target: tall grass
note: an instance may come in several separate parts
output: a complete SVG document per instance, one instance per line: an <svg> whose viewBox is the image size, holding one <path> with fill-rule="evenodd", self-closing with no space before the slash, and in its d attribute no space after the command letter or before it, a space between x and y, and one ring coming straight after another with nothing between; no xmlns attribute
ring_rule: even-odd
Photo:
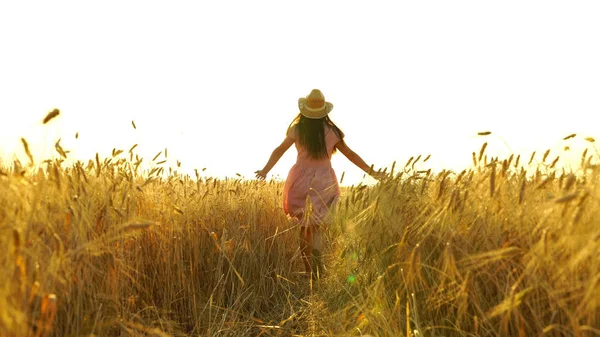
<svg viewBox="0 0 600 337"><path fill-rule="evenodd" d="M479 155L474 154L475 168L458 173L444 171L436 175L430 172L416 172L408 166L392 180L371 189L353 189L342 204L337 218L342 240L341 258L335 267L337 277L330 280L330 288L324 297L338 305L332 321L343 322L340 330L350 331L355 329L381 336L407 335L415 333L425 336L600 336L600 211L600 168L584 153L581 168L575 172L556 172L556 161L541 165L531 174L514 161L515 155L504 160L485 158L485 143ZM344 293L338 290L344 284Z"/></svg>
<svg viewBox="0 0 600 337"><path fill-rule="evenodd" d="M361 185L345 189L336 211L335 222L329 226L325 276L315 283L302 276L295 223L288 220L281 209L282 183L192 177L165 170L154 157L152 169L143 172L133 151L113 150L112 158L97 158L67 166L61 162L69 153L56 147L61 157L47 161L34 171L32 156L28 166L16 161L0 170L0 242L5 247L0 254L0 336L186 336L191 335L214 336L370 335L381 336L600 336L600 281L599 168L594 166L593 151L584 154L580 168L574 172L559 172L555 162L544 157L541 166L526 171L516 155L503 160L486 156L485 147L473 154L474 168L461 172L416 171L413 160L387 180L371 187Z"/></svg>

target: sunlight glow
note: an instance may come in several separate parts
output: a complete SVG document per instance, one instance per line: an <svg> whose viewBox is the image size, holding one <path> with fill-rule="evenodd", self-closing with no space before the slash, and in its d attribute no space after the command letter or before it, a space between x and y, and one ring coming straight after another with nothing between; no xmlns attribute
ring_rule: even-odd
<svg viewBox="0 0 600 337"><path fill-rule="evenodd" d="M0 152L4 161L26 158L19 138L25 137L37 159L55 155L54 145L58 139L74 158L92 159L96 152L108 157L113 148L127 150L136 143L139 154L147 158L168 147L168 165L180 160L182 173L205 168L204 174L222 177L240 174L250 179L265 163L272 150L282 141L287 127L297 113L297 99L318 87L335 106L330 116L347 135L347 143L370 164L389 168L395 160L400 167L412 156L433 155L422 167L461 169L471 164L471 154L488 141L487 152L504 158L515 152L527 157L534 151L546 151L577 162L587 143L585 137L600 139L598 124L600 81L600 4L594 0L571 3L551 1L506 1L494 3L472 1L432 2L390 2L364 3L340 1L183 2L174 3L105 1L101 3L40 1L36 3L6 2L0 4L0 95L1 99ZM345 172L344 184L373 181L338 153L332 161L339 177ZM289 150L269 175L284 179L295 160L295 149ZM40 123L47 112L58 107L62 114L47 125ZM488 130L493 134L481 138L476 132ZM574 132L576 138L561 139Z"/></svg>

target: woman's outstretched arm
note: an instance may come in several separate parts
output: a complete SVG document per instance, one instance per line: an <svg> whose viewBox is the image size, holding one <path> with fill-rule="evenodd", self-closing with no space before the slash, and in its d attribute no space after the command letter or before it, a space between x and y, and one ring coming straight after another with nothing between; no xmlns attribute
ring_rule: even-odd
<svg viewBox="0 0 600 337"><path fill-rule="evenodd" d="M373 167L368 165L360 156L347 146L347 144L342 140L336 144L336 148L350 160L354 164L362 170L373 177L377 179L381 178L386 175L381 172L374 171Z"/></svg>
<svg viewBox="0 0 600 337"><path fill-rule="evenodd" d="M286 137L282 143L273 151L267 163L262 170L256 171L255 170L256 178L261 179L265 179L268 173L274 166L283 155L291 146L295 141L291 137Z"/></svg>

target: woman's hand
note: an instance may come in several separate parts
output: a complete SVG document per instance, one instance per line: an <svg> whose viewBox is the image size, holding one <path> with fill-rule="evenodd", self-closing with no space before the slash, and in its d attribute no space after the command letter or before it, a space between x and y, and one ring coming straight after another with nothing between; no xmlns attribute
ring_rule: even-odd
<svg viewBox="0 0 600 337"><path fill-rule="evenodd" d="M379 181L386 179L388 176L388 174L386 172L382 171L374 171L370 173L370 176Z"/></svg>
<svg viewBox="0 0 600 337"><path fill-rule="evenodd" d="M265 180L266 178L267 173L262 170L257 170L259 171L255 171L256 177L259 180Z"/></svg>

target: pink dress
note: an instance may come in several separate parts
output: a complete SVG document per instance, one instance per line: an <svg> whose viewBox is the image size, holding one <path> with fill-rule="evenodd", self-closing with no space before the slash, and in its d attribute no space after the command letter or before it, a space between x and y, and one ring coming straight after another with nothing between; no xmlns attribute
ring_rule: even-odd
<svg viewBox="0 0 600 337"><path fill-rule="evenodd" d="M286 214L299 220L301 226L311 226L324 222L328 222L326 218L330 209L335 203L339 197L340 193L340 189L336 175L331 165L331 156L335 146L340 140L340 139L330 127L325 126L325 140L328 154L328 158L315 160L311 158L307 152L299 143L296 133L296 127L293 126L288 133L289 137L295 140L295 145L298 152L297 160L295 164L290 170L284 186L283 201L284 210ZM307 199L310 201L312 211L308 213L306 209ZM312 214L308 217L305 217L305 213Z"/></svg>

